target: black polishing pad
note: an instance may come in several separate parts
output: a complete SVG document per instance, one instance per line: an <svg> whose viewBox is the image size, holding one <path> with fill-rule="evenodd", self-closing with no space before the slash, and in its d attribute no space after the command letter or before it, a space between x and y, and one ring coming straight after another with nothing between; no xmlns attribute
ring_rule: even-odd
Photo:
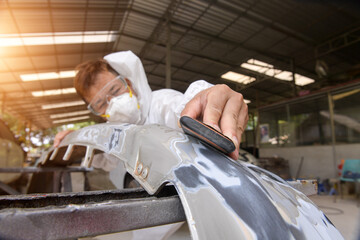
<svg viewBox="0 0 360 240"><path fill-rule="evenodd" d="M180 123L182 128L185 133L194 137L226 154L233 152L235 150L235 146L232 140L227 137L220 132L213 128L199 121L189 117L184 116L180 118Z"/></svg>

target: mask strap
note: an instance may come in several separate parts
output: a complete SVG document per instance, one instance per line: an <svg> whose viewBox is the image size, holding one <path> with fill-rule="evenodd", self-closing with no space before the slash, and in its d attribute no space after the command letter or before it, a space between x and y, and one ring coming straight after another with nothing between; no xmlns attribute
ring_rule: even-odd
<svg viewBox="0 0 360 240"><path fill-rule="evenodd" d="M127 86L127 87L129 91L129 95L131 99L133 95L133 94L129 86ZM140 106L138 102L137 103L137 108L140 109Z"/></svg>
<svg viewBox="0 0 360 240"><path fill-rule="evenodd" d="M133 94L129 86L127 86L127 87L129 91L129 95L131 99Z"/></svg>

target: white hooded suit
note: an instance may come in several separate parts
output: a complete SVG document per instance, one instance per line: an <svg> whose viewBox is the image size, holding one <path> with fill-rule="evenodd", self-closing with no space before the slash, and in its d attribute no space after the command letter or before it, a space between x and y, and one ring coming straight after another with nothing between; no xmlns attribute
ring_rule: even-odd
<svg viewBox="0 0 360 240"><path fill-rule="evenodd" d="M165 125L171 128L180 130L178 123L181 113L187 103L199 92L212 86L213 85L203 80L196 81L190 85L184 94L180 92L170 89L163 89L155 91L151 91L143 66L139 58L135 54L130 51L124 51L120 52L112 53L103 58L110 64L110 66L122 76L130 80L138 100L140 106L141 116L140 125L149 124L158 124ZM118 166L118 162L114 157L97 154L94 157L92 164L95 168L101 168L109 172ZM117 184L118 189L122 187Z"/></svg>
<svg viewBox="0 0 360 240"><path fill-rule="evenodd" d="M161 124L175 129L179 129L177 123L180 117L181 112L184 108L187 102L188 102L199 92L212 86L212 85L202 80L192 83L183 95L181 92L170 89L164 89L155 91L151 91L143 66L139 58L135 54L130 51L111 53L103 58L109 63L111 67L121 75L129 79L137 96L140 107L141 115L141 119L140 124Z"/></svg>

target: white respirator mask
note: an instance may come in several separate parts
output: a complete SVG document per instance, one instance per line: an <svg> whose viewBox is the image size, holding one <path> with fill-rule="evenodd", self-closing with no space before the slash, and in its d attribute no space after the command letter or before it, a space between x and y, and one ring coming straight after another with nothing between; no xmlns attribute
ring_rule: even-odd
<svg viewBox="0 0 360 240"><path fill-rule="evenodd" d="M140 123L141 119L141 114L140 107L138 103L137 97L133 94L131 90L129 89L131 91L112 98L110 101L105 113L105 116L109 122L116 122L125 123L136 124Z"/></svg>

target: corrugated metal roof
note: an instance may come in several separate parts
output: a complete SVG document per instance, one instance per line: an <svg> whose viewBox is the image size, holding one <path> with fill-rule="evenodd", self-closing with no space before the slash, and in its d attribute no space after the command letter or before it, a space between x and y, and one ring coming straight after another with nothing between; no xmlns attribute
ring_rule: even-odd
<svg viewBox="0 0 360 240"><path fill-rule="evenodd" d="M49 114L68 112L87 109L85 105L43 111L40 106L45 103L56 103L81 99L75 93L35 98L30 92L72 87L73 78L23 82L20 78L21 74L52 72L71 70L78 64L86 60L100 58L111 52L122 50L131 50L142 58L151 87L155 90L165 87L167 28L167 20L170 20L172 53L172 88L184 92L189 84L198 79L204 79L214 83L226 83L235 90L241 91L247 99L252 100L250 108L288 98L293 96L293 83L273 79L240 67L241 63L253 58L272 64L277 68L290 71L292 61L297 72L308 77L314 78L317 82L297 89L315 90L320 87L345 81L343 76L338 79L339 73L348 74L350 69L359 63L359 55L354 53L360 51L359 42L356 38L360 29L360 6L352 1L323 3L319 1L274 0L264 1L244 0L240 1L226 0L211 1L203 0L184 1L178 0L41 0L24 0L0 1L0 34L52 33L59 32L115 31L117 38L115 42L53 45L0 47L0 101L5 100L5 110L28 121L39 128L46 128L54 125ZM229 70L257 77L257 81L247 85L238 84L222 79L221 75ZM330 76L326 79L319 79L314 69L317 56L329 65ZM345 75L349 81L357 75ZM347 36L352 37L348 43L344 41Z"/></svg>

